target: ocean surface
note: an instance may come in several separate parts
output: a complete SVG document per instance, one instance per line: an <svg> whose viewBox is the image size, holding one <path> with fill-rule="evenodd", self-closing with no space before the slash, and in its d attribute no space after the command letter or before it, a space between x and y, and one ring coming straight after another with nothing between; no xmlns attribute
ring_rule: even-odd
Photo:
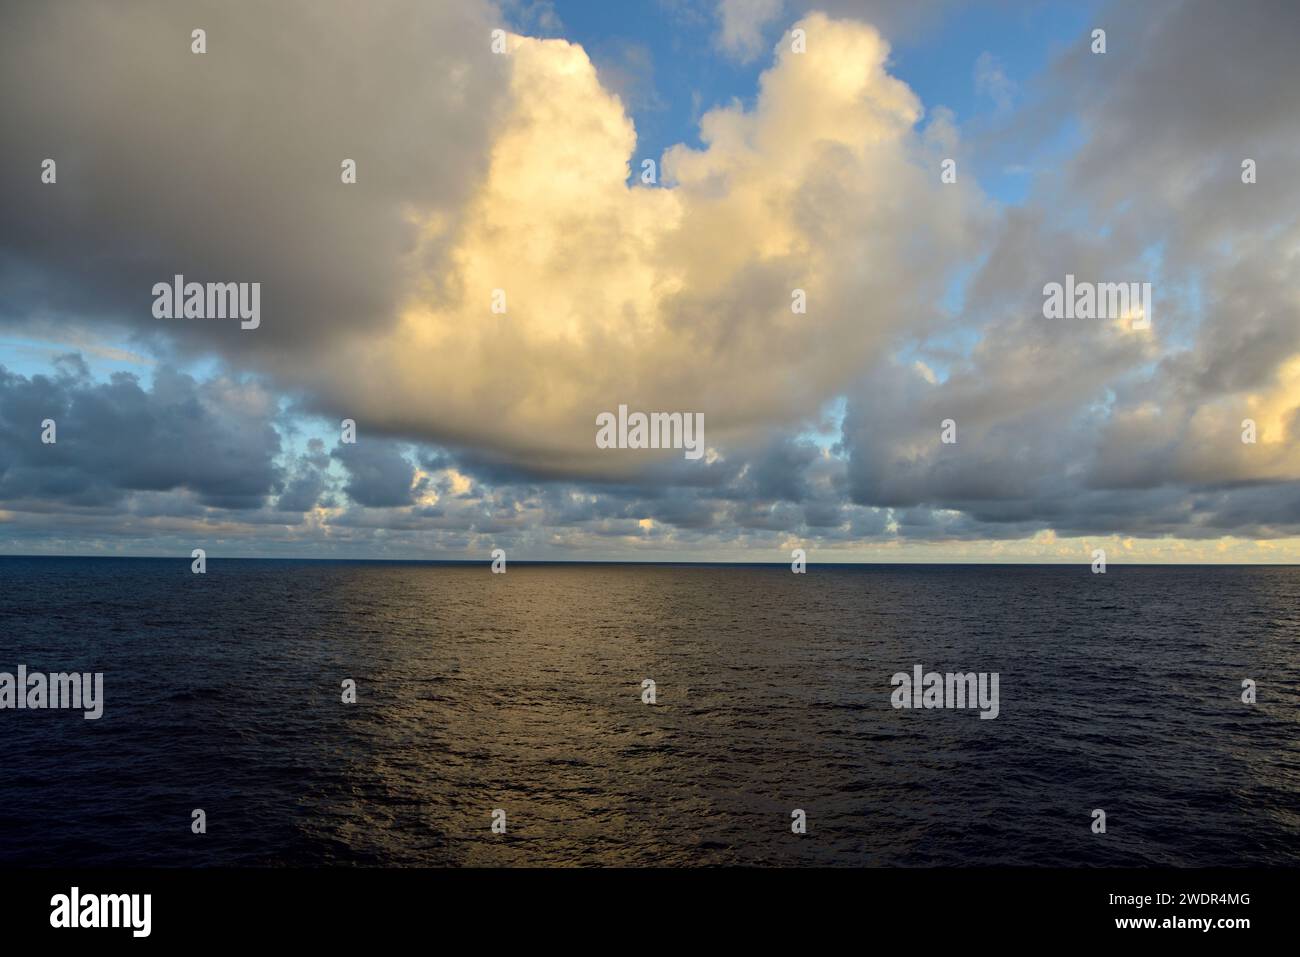
<svg viewBox="0 0 1300 957"><path fill-rule="evenodd" d="M206 575L192 575L189 560L0 558L0 670L104 672L104 717L89 722L77 711L0 710L0 865L421 865L813 865L892 866L1083 865L1300 865L1300 567L1111 567L1101 576L1082 566L812 566L801 576L782 566L594 565L466 565L209 559ZM972 709L894 709L890 677L920 664L925 671L999 673L999 715L990 721ZM1242 703L1242 680L1257 681L1257 704ZM791 833L792 810L806 811L807 834ZM190 832L194 808L206 811L207 834ZM341 702L343 680L356 680L356 704ZM1106 811L1106 834L1092 833L1093 809ZM656 704L641 702L644 678L655 681ZM494 809L505 810L506 834L491 832Z"/></svg>

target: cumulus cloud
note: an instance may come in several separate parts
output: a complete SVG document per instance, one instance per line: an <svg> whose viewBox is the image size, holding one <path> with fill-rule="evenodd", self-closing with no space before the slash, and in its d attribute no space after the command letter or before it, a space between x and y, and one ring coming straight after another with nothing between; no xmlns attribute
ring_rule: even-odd
<svg viewBox="0 0 1300 957"><path fill-rule="evenodd" d="M1300 18L1291 4L1256 3L1238 14L1212 2L1114 7L1104 19L1121 45L1101 58L1082 41L1054 65L1030 136L1049 137L1063 115L1078 120L1081 143L1062 168L1039 179L1025 207L1007 211L990 241L990 253L968 286L964 319L979 334L973 349L947 358L948 374L942 379L886 362L865 375L844 423L852 491L857 502L952 509L976 521L975 534L993 537L1004 529L1200 536L1224 534L1293 535L1300 466L1300 304L1293 293L1300 279L1300 192L1287 174L1252 186L1241 183L1241 159L1249 155L1267 168L1294 169L1300 159L1300 126L1278 90L1300 79L1289 50L1300 35ZM1136 333L1124 322L1049 321L1042 318L1042 286L1069 273L1095 281L1152 281L1156 297L1153 329ZM947 417L958 421L957 445L939 443L939 423ZM1244 419L1257 423L1258 443L1241 442ZM1227 90L1212 77L1232 76Z"/></svg>
<svg viewBox="0 0 1300 957"><path fill-rule="evenodd" d="M661 159L667 190L627 185L636 131L580 46L512 35L506 57L488 53L488 16L453 5L406 22L305 5L279 7L268 25L242 8L213 7L207 60L170 36L201 16L161 9L75 64L65 60L75 19L31 9L8 38L7 69L51 88L34 103L9 89L31 155L12 157L1 187L17 193L19 213L6 229L4 268L29 278L10 318L108 312L181 349L216 349L305 396L311 408L363 420L372 431L458 445L557 475L630 474L645 460L595 449L594 416L617 407L704 412L708 441L740 440L775 421L796 422L828 397L898 324L932 321L946 270L969 248L970 194L940 191L917 97L885 69L889 45L870 26L813 15L801 24L816 39L817 55L782 53L764 75L755 107L720 107L702 118L703 150L675 147ZM148 288L173 274L263 281L263 326L251 334L214 322L156 321L146 314ZM44 151L68 157L55 189L18 174ZM342 156L358 159L358 185L340 186L337 165ZM796 287L809 296L806 316L790 312ZM239 71L219 67L232 44L239 44ZM489 311L495 289L506 294L506 315ZM67 77L40 57L63 54Z"/></svg>
<svg viewBox="0 0 1300 957"><path fill-rule="evenodd" d="M24 377L0 367L0 501L10 506L97 508L118 507L131 492L188 492L198 506L226 509L260 508L282 479L276 459L281 450L280 435L272 422L279 411L274 397L254 383L221 377L202 382L166 367L157 370L147 390L133 374L117 373L107 383L92 382L80 357L73 355L60 362L56 375ZM54 421L54 443L42 442L43 421Z"/></svg>
<svg viewBox="0 0 1300 957"><path fill-rule="evenodd" d="M276 504L277 510L288 512L311 512L320 503L327 502L324 498L329 487L329 481L326 473L330 460L324 449L324 442L318 438L308 440L308 450L297 457L291 474L286 480Z"/></svg>
<svg viewBox="0 0 1300 957"><path fill-rule="evenodd" d="M0 370L0 529L64 542L74 519L105 535L254 535L268 547L371 548L418 556L493 545L596 556L599 546L674 553L944 542L986 559L1007 541L1059 557L1065 536L1286 537L1300 534L1300 196L1300 132L1288 94L1299 82L1300 16L1289 2L1117 4L1104 10L1110 53L1093 56L1083 34L1031 85L1013 83L992 52L976 66L977 86L1001 105L995 135L1036 170L1023 204L998 207L975 178L992 141L964 141L951 113L931 111L891 71L887 36L920 28L907 3L831 1L833 12L875 19L884 29L815 12L794 21L800 3L721 4L719 40L741 58L771 50L782 12L809 35L806 55L778 42L752 101L723 105L702 116L699 149L679 144L658 158L663 187L643 187L627 104L576 43L511 34L505 56L490 53L491 28L560 29L548 4L391 3L379 15L347 5L225 3L184 10L144 1L124 18L93 4L16 5L0 41L0 103L14 147L0 151L0 323L71 343L120 330L161 363L150 385L129 374L98 381L74 355L43 376ZM262 328L152 319L149 288L179 271L191 278L263 282ZM595 415L618 408L704 412L708 457L596 450ZM1043 319L1042 286L1071 274L1092 281L1152 281L1154 325ZM293 441L280 400L307 418L358 420L359 445ZM236 371L205 379L176 372L176 361L207 355ZM207 24L209 53L189 53L189 29ZM40 447L38 423L58 419L59 446ZM59 158L58 186L38 182L43 157ZM940 184L939 162L959 157L959 183ZM341 185L338 162L357 159L358 184ZM938 441L943 419L957 420L957 444ZM1240 442L1243 418L1258 423L1258 443ZM1240 182L1245 157L1258 162L1258 183ZM794 288L807 293L807 314L790 311ZM828 403L842 397L843 421L826 422ZM506 313L490 311L494 290L505 292Z"/></svg>
<svg viewBox="0 0 1300 957"><path fill-rule="evenodd" d="M380 439L353 444L339 444L331 454L341 461L349 476L344 490L354 503L367 507L392 507L410 505L415 501L415 467L402 445L391 440Z"/></svg>
<svg viewBox="0 0 1300 957"><path fill-rule="evenodd" d="M820 46L817 57L783 52L762 79L756 106L714 109L701 120L702 151L676 146L662 158L666 190L627 185L635 133L618 100L605 91L582 48L557 40L514 39L510 56L512 104L450 257L451 271L438 285L412 294L392 335L362 340L304 363L285 359L276 373L389 431L462 444L555 474L625 476L646 460L594 448L595 416L625 403L632 409L703 411L708 442L743 441L774 422L794 423L817 408L900 325L933 322L947 272L972 241L973 195L941 191L930 141L916 129L923 112L912 91L885 71L888 44L870 27L813 16L803 24ZM506 294L507 314L488 312L494 289ZM807 315L790 310L794 289L807 292Z"/></svg>

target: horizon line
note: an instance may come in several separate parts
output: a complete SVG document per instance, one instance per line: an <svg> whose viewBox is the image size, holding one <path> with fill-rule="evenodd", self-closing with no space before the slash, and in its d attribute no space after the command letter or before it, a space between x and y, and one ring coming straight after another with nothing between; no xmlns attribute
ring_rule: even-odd
<svg viewBox="0 0 1300 957"><path fill-rule="evenodd" d="M670 560L579 559L506 559L510 565L607 565L654 566L787 567L790 561ZM206 554L206 560L229 561L329 562L344 563L411 564L472 566L491 565L494 559L358 558L285 556L225 556ZM1066 567L1091 566L1091 561L1030 562L930 561L869 561L817 562L807 559L806 566L835 567L872 566L890 567L905 566L932 567ZM169 560L191 562L193 556L172 554L154 555L53 554L0 553L0 559L130 560L149 561ZM1279 568L1300 567L1300 562L1120 562L1107 559L1107 566L1140 567L1200 567L1204 568L1247 567Z"/></svg>

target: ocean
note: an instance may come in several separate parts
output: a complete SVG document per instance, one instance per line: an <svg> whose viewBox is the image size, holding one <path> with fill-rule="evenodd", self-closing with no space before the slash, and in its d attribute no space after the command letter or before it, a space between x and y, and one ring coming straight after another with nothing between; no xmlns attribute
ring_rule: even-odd
<svg viewBox="0 0 1300 957"><path fill-rule="evenodd" d="M48 866L940 866L1257 866L1300 865L1300 568L1215 566L1036 566L811 565L799 576L786 565L509 564L506 575L468 564L208 559L206 575L191 574L189 559L0 558L0 672L103 672L103 716L87 721L78 710L0 709L0 864ZM969 708L894 708L892 677L922 671L998 674L997 717ZM1245 681L1255 682L1255 703L1242 702ZM355 682L355 703L343 703L346 680ZM195 809L202 809L206 832L194 833Z"/></svg>

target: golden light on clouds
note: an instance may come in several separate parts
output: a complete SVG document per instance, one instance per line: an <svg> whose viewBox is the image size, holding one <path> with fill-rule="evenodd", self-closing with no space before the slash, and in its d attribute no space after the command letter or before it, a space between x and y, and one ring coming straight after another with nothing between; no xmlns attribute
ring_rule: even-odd
<svg viewBox="0 0 1300 957"><path fill-rule="evenodd" d="M453 237L446 273L413 282L397 324L386 335L361 338L318 367L339 401L381 427L476 444L509 459L577 474L616 474L635 467L626 457L594 448L594 416L625 401L630 407L704 412L711 446L809 415L881 348L887 333L927 311L939 293L946 266L963 247L969 201L942 191L930 163L918 98L884 69L889 46L871 26L814 15L801 23L818 45L817 57L780 50L751 111L735 104L710 111L701 119L702 150L674 146L661 159L662 186L641 185L635 130L618 96L605 89L583 47L564 41L513 36L501 68L509 71L509 106L494 122L489 162ZM924 254L890 239L904 229L924 231L932 242ZM806 290L807 314L791 314L794 289ZM430 220L428 242L440 239L447 221ZM504 315L489 309L496 290L504 295Z"/></svg>
<svg viewBox="0 0 1300 957"><path fill-rule="evenodd" d="M1093 543L1125 561L1294 560L1300 517L1300 225L1294 182L1278 172L1300 164L1294 114L1272 96L1204 94L1206 75L1286 89L1276 77L1240 64L1287 62L1273 31L1251 33L1226 13L1173 6L1136 73L1097 67L1124 63L1066 50L1033 69L1007 61L1000 101L943 38L935 59L897 58L873 25L814 14L790 24L788 3L727 3L716 34L672 21L626 61L611 64L603 32L481 3L393 0L403 15L379 19L354 4L217 5L209 12L212 37L238 38L201 60L170 40L191 30L173 4L142 0L137 25L114 44L83 44L84 36L114 28L114 14L88 2L79 19L33 11L0 36L0 100L16 143L74 143L89 162L61 164L58 187L34 191L28 159L8 157L0 251L12 276L0 425L19 437L58 406L58 448L0 445L0 521L12 539L55 547L65 525L92 541L198 532L409 549L413 555L494 545L592 550L622 542L614 557L734 557L790 541L853 560L1085 561ZM265 322L245 336L215 322L161 321L140 308L140 290L181 269L188 275L265 283ZM672 450L599 448L596 417L620 408L704 416L699 459ZM1039 291L1068 276L1151 287L1117 318L1048 319ZM511 35L499 56L487 40L512 19L516 30L588 36L600 60L572 41ZM693 61L721 54L763 70L700 70ZM1239 166L1248 141L1261 175L1247 184ZM340 419L358 422L361 442L342 445ZM1219 65L1188 64L1186 39ZM1122 12L1134 26L1150 22L1139 4ZM230 149L230 130L248 131L247 146ZM96 109L107 94L131 110ZM342 156L358 177L340 181Z"/></svg>

